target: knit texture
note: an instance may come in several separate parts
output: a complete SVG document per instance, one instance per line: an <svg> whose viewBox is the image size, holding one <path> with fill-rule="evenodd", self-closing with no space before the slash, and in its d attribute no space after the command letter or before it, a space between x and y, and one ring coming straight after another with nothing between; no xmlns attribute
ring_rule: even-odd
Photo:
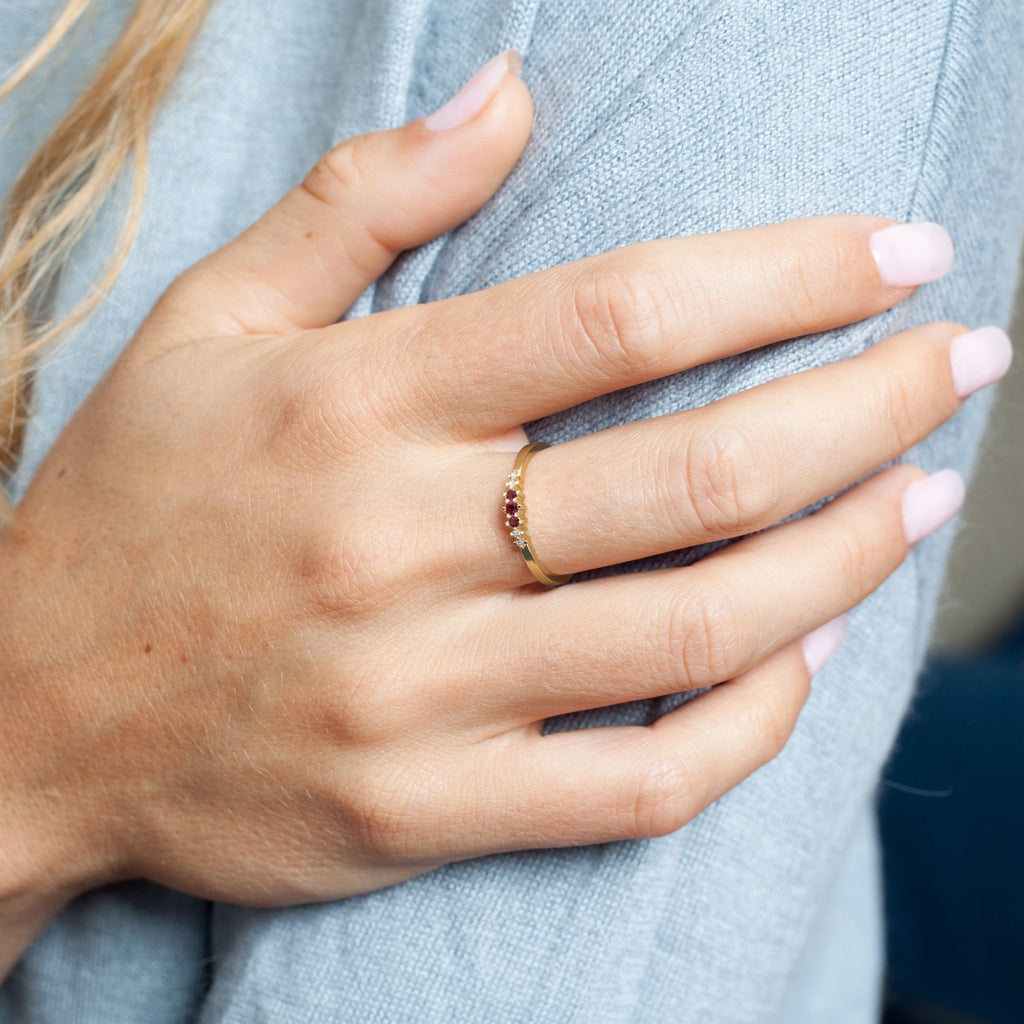
<svg viewBox="0 0 1024 1024"><path fill-rule="evenodd" d="M435 109L483 62L507 45L521 49L538 114L528 151L494 200L467 224L404 258L359 300L351 315L452 296L635 240L736 228L811 214L859 212L944 223L958 242L958 269L887 314L849 328L748 354L597 400L530 427L532 437L555 443L611 424L695 406L787 373L855 354L891 332L934 319L1006 323L1014 282L1024 197L1024 9L1018 0L814 0L303 0L218 0L156 127L151 189L141 236L118 286L96 314L39 373L21 488L54 438L173 276L247 226L300 178L321 152L346 135L392 125ZM785 753L676 834L659 840L500 856L454 865L394 888L330 905L260 911L205 904L141 882L80 898L42 936L0 992L3 1022L247 1022L691 1024L867 1023L877 1018L881 934L870 802L920 665L950 534L947 529L921 544L904 566L853 614L849 638L823 672ZM119 0L81 36L42 106L25 97L9 106L0 157L0 188L5 188L128 8ZM971 470L989 401L980 396L909 456L924 468ZM0 0L0 65L10 65L42 32L56 0ZM63 277L57 307L68 308L101 269L114 228L113 212L92 230ZM650 721L672 701L632 703L558 725Z"/></svg>

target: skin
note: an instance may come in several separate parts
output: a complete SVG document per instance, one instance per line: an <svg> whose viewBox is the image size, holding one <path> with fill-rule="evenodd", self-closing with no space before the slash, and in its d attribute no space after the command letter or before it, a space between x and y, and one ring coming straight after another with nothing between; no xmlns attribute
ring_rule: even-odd
<svg viewBox="0 0 1024 1024"><path fill-rule="evenodd" d="M907 555L899 503L921 471L901 465L876 475L813 516L746 539L690 568L595 580L549 591L537 586L503 530L501 485L525 436L520 424L602 394L757 346L870 317L909 295L882 284L866 240L887 222L859 217L817 219L709 237L648 242L513 281L482 293L338 324L334 322L397 254L461 223L493 194L525 146L532 113L527 89L511 75L475 120L443 133L418 123L343 143L252 229L178 279L54 445L1 539L0 779L0 969L7 970L54 913L81 891L139 876L209 899L262 906L335 899L393 884L451 861L498 851L658 836L676 829L779 752L792 730L810 683L799 640L876 589ZM786 378L699 410L619 427L538 453L528 472L532 540L551 570L568 573L763 529L897 456L958 410L947 351L961 327L939 323L891 338L856 359ZM546 716L722 683L649 728L619 727L542 736Z"/></svg>

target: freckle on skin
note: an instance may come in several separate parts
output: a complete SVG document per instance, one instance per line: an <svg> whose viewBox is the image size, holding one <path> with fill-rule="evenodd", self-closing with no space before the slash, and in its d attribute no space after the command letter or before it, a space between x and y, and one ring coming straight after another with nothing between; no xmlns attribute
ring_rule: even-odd
<svg viewBox="0 0 1024 1024"><path fill-rule="evenodd" d="M305 235L305 239L309 240L313 239L314 235L312 231L307 231Z"/></svg>
<svg viewBox="0 0 1024 1024"><path fill-rule="evenodd" d="M180 657L182 663L186 663L188 662L188 658L186 654L182 653Z"/></svg>
<svg viewBox="0 0 1024 1024"><path fill-rule="evenodd" d="M57 478L63 478L66 472L66 467L62 468L61 468L57 474Z"/></svg>
<svg viewBox="0 0 1024 1024"><path fill-rule="evenodd" d="M151 653L152 649L152 644L148 643L147 643L144 648L144 653L148 654Z"/></svg>

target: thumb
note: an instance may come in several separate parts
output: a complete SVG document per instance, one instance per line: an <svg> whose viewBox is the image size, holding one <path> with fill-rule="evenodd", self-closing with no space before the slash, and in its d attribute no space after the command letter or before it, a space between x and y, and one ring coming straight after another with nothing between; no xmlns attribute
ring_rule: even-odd
<svg viewBox="0 0 1024 1024"><path fill-rule="evenodd" d="M171 316L192 338L215 333L279 334L329 325L339 319L361 292L382 274L401 251L425 243L461 223L484 205L506 178L525 147L532 120L532 105L527 87L517 78L522 58L511 49L490 60L440 111L401 127L350 138L327 153L299 185L242 235L189 270L173 284L154 312L154 317Z"/></svg>

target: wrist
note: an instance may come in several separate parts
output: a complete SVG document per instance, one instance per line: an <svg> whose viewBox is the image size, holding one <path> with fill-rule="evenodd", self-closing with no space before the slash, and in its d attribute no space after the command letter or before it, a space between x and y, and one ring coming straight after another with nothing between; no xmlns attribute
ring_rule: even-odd
<svg viewBox="0 0 1024 1024"><path fill-rule="evenodd" d="M8 727L10 720L4 715L4 724L0 728L0 829L0 981L24 951L57 913L85 887L76 882L75 857L66 855L47 823L48 813L39 805L38 796L27 783L26 765L8 756L14 747L14 735Z"/></svg>
<svg viewBox="0 0 1024 1024"><path fill-rule="evenodd" d="M90 792L89 775L76 754L74 714L68 694L73 690L60 651L69 647L67 635L63 645L55 643L55 634L71 627L67 619L48 605L44 595L55 595L53 572L46 559L36 559L26 538L0 530L0 579L4 582L0 605L0 841L0 965L4 960L4 949L20 935L27 944L60 908L80 893L118 877L101 798Z"/></svg>

